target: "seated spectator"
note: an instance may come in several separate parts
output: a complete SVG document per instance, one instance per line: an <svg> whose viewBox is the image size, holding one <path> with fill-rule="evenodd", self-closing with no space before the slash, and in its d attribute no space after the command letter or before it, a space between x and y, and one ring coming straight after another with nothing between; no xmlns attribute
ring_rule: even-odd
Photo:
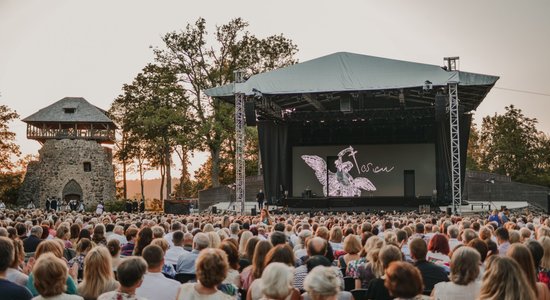
<svg viewBox="0 0 550 300"><path fill-rule="evenodd" d="M184 250L191 252L193 249L193 241L194 237L192 233L188 232L187 231L184 235L183 246Z"/></svg>
<svg viewBox="0 0 550 300"><path fill-rule="evenodd" d="M540 264L540 268L538 272L538 279L539 281L545 283L550 289L550 237L546 236L541 236L538 240L543 249L544 254L541 260Z"/></svg>
<svg viewBox="0 0 550 300"><path fill-rule="evenodd" d="M373 236L367 240L367 243L365 244L364 251L366 251L366 261L358 266L355 270L352 268L353 264L351 261L348 267L348 272L350 276L354 277L355 281L355 288L368 288L369 283L372 279L377 278L383 276L383 269L382 264L379 258L379 254L380 250L385 244L384 240L377 236Z"/></svg>
<svg viewBox="0 0 550 300"><path fill-rule="evenodd" d="M176 265L179 258L181 256L186 252L183 247L184 232L178 230L173 232L169 233L171 237L172 241L171 240L172 244L170 247L166 252L165 256L165 260L167 264Z"/></svg>
<svg viewBox="0 0 550 300"><path fill-rule="evenodd" d="M239 272L242 272L242 270L250 265L251 265L252 261L253 249L249 256L249 253L247 247L248 241L252 239L253 237L252 233L247 230L242 232L241 237L239 241L239 245L238 249L239 253Z"/></svg>
<svg viewBox="0 0 550 300"><path fill-rule="evenodd" d="M143 249L151 243L153 239L153 234L152 229L148 227L143 227L138 233L135 246L132 255L139 256L143 255L142 254Z"/></svg>
<svg viewBox="0 0 550 300"><path fill-rule="evenodd" d="M2 299L11 300L30 300L32 297L31 293L24 287L10 281L6 279L6 272L12 263L14 259L14 245L12 241L8 238L4 237L0 237L0 294Z"/></svg>
<svg viewBox="0 0 550 300"><path fill-rule="evenodd" d="M535 292L531 287L517 262L508 257L496 256L491 256L488 260L479 295L476 299L485 300L485 299L524 300L537 299Z"/></svg>
<svg viewBox="0 0 550 300"><path fill-rule="evenodd" d="M149 245L144 248L142 252L142 256L145 260L147 262L148 268L141 285L136 291L136 295L148 299L175 299L180 285L179 282L165 277L161 272L164 264L164 252L158 245Z"/></svg>
<svg viewBox="0 0 550 300"><path fill-rule="evenodd" d="M304 281L304 288L306 292L302 295L304 300L326 300L333 299L344 300L353 299L351 293L344 291L340 291L341 284L340 280L331 267L320 265L312 268L308 273ZM322 256L316 256L309 259L307 263L317 258L322 259L329 263L328 259Z"/></svg>
<svg viewBox="0 0 550 300"><path fill-rule="evenodd" d="M440 282L445 282L449 280L446 272L443 267L430 262L426 260L427 250L427 246L425 242L421 239L416 238L412 240L409 245L412 258L414 262L414 266L420 271L424 285L425 285L425 289L430 291L433 289L434 285Z"/></svg>
<svg viewBox="0 0 550 300"><path fill-rule="evenodd" d="M98 300L147 300L144 298L136 296L136 289L140 287L143 281L143 277L147 271L147 265L144 259L140 257L130 257L121 262L117 268L117 277L120 284L119 288L115 291L105 293L98 297Z"/></svg>
<svg viewBox="0 0 550 300"><path fill-rule="evenodd" d="M117 268L120 263L121 263L123 259L120 255L121 251L120 244L119 240L115 239L112 239L107 242L107 248L111 256L112 262L112 268L115 272Z"/></svg>
<svg viewBox="0 0 550 300"><path fill-rule="evenodd" d="M120 245L124 245L128 242L124 234L124 227L120 226L121 225L116 225L113 230L113 232L112 234L108 236L107 241L109 241L114 240L112 239L118 240Z"/></svg>
<svg viewBox="0 0 550 300"><path fill-rule="evenodd" d="M133 253L134 248L137 237L138 230L135 228L131 227L126 230L125 235L127 242L126 244L122 246L121 253L124 256L131 256Z"/></svg>
<svg viewBox="0 0 550 300"><path fill-rule="evenodd" d="M436 264L445 265L450 262L449 253L450 252L449 243L446 236L439 234L435 234L430 240L428 244L428 253L426 259L431 262Z"/></svg>
<svg viewBox="0 0 550 300"><path fill-rule="evenodd" d="M392 299L389 294L388 290L385 286L384 279L380 278L374 278L369 282L367 294L367 298L372 299L377 299L381 300L388 299ZM401 252L399 248L393 245L386 245L381 248L379 256L384 272L386 271L389 266L390 262L402 261L403 257Z"/></svg>
<svg viewBox="0 0 550 300"><path fill-rule="evenodd" d="M78 243L76 249L77 256L76 256L72 259L69 262L69 267L72 267L75 263L78 267L78 271L80 275L81 276L82 276L84 267L84 264L85 258L87 254L93 247L94 246L90 240L86 238L82 238ZM82 279L80 276L78 279Z"/></svg>
<svg viewBox="0 0 550 300"><path fill-rule="evenodd" d="M267 265L260 279L254 280L258 287L258 289L254 289L251 287L248 291L246 300L270 299L279 300L287 299L292 300L297 300L301 298L299 290L293 287L292 283L293 281L293 267L287 265L283 263L275 262Z"/></svg>
<svg viewBox="0 0 550 300"><path fill-rule="evenodd" d="M253 256L252 265L246 268L240 275L241 279L241 288L247 291L254 280L260 278L265 266L265 259L272 247L270 242L265 240L261 241L257 238L257 240Z"/></svg>
<svg viewBox="0 0 550 300"><path fill-rule="evenodd" d="M386 270L386 277L384 283L384 285L389 292L390 296L400 299L414 299L423 292L423 282L419 270L409 263L405 262L392 262ZM424 244L426 243L419 239L415 240L419 240Z"/></svg>
<svg viewBox="0 0 550 300"><path fill-rule="evenodd" d="M168 277L173 278L175 277L176 273L174 266L165 262L162 268L162 273ZM155 238L151 243L151 245L155 245L159 246L163 250L164 256L169 246L168 242L163 238Z"/></svg>
<svg viewBox="0 0 550 300"><path fill-rule="evenodd" d="M43 255L47 253L52 253L56 257L63 259L63 254L64 250L63 243L59 240L46 240L39 244L36 250L34 258L37 260ZM67 276L65 284L66 288L65 292L68 294L76 294L77 290L76 284L77 278L78 267L76 264L71 267L69 271L71 276ZM29 290L33 296L39 295L34 283L34 266L26 286ZM67 265L64 260L62 260L65 264L65 268L67 268Z"/></svg>
<svg viewBox="0 0 550 300"><path fill-rule="evenodd" d="M480 270L479 266L481 262L480 254L474 248L464 246L457 249L453 254L450 265L451 274L450 275L450 282L442 282L435 284L432 295L435 299L447 299L451 300L458 299L477 299L480 288L480 284L477 280Z"/></svg>
<svg viewBox="0 0 550 300"><path fill-rule="evenodd" d="M534 261L532 256L526 245L515 243L510 246L507 253L507 256L513 259L517 262L524 274L529 285L535 292L539 300L550 299L550 292L547 286L543 283L537 282L536 275L536 270Z"/></svg>
<svg viewBox="0 0 550 300"><path fill-rule="evenodd" d="M509 233L507 229L501 227L496 230L495 229L495 234L497 242L498 248L498 254L501 256L505 256L507 251L510 246L509 237Z"/></svg>
<svg viewBox="0 0 550 300"><path fill-rule="evenodd" d="M34 280L33 285L39 296L33 298L33 300L53 299L68 300L83 300L81 296L65 294L65 283L69 277L67 271L67 265L63 260L52 253L45 253L38 258L33 269Z"/></svg>
<svg viewBox="0 0 550 300"><path fill-rule="evenodd" d="M326 240L320 237L315 237L310 239L307 245L307 249L308 257L310 257L318 255L325 256L328 250L328 244ZM294 285L297 289L302 290L303 288L303 281L307 274L307 265L302 265L295 269L294 280Z"/></svg>
<svg viewBox="0 0 550 300"><path fill-rule="evenodd" d="M24 265L25 255L23 246L23 242L18 239L14 239L16 240L12 240L14 248L14 258L12 263L6 272L6 279L22 286L26 286L28 279L28 275L24 272L28 272L28 266L22 267Z"/></svg>
<svg viewBox="0 0 550 300"><path fill-rule="evenodd" d="M24 249L25 253L30 253L35 252L37 248L39 243L42 242L41 235L42 237L43 230L41 226L33 226L31 229L29 237L27 238L23 241Z"/></svg>
<svg viewBox="0 0 550 300"><path fill-rule="evenodd" d="M338 258L338 267L342 269L347 269L347 264L351 261L356 260L360 258L359 253L361 250L361 243L358 236L352 234L345 237L343 245L343 250L347 253Z"/></svg>
<svg viewBox="0 0 550 300"><path fill-rule="evenodd" d="M181 300L227 300L234 298L225 294L217 289L217 286L226 278L227 274L228 266L226 254L221 249L207 249L200 252L196 262L197 283L184 283L178 290L176 299Z"/></svg>
<svg viewBox="0 0 550 300"><path fill-rule="evenodd" d="M238 250L234 243L233 243L228 240L224 240L220 245L220 249L226 253L228 259L228 263L229 267L227 275L223 282L225 284L234 284L239 289L241 285L239 271L239 261Z"/></svg>
<svg viewBox="0 0 550 300"><path fill-rule="evenodd" d="M191 252L187 252L181 255L178 260L176 269L177 273L192 274L196 273L195 267L195 263L198 256L201 251L208 248L210 241L207 234L202 233L198 233L194 236L193 243L193 249Z"/></svg>
<svg viewBox="0 0 550 300"><path fill-rule="evenodd" d="M56 237L62 240L63 240L65 249L66 248L69 249L73 248L73 246L70 240L70 229L66 226L59 226L56 231Z"/></svg>
<svg viewBox="0 0 550 300"><path fill-rule="evenodd" d="M95 299L100 295L107 292L116 290L119 286L118 282L114 278L112 268L111 256L108 250L104 246L94 247L91 251L89 251L85 258L85 264L83 280L78 286L77 290L79 295L83 297L86 300L91 300Z"/></svg>

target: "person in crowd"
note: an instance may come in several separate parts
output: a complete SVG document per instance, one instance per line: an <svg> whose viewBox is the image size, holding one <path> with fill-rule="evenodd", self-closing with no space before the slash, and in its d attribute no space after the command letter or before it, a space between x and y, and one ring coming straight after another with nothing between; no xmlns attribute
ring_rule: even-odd
<svg viewBox="0 0 550 300"><path fill-rule="evenodd" d="M505 256L508 249L510 247L509 234L508 230L504 228L501 227L495 230L495 236L497 241L498 247L498 254L502 256Z"/></svg>
<svg viewBox="0 0 550 300"><path fill-rule="evenodd" d="M133 255L137 256L141 256L142 250L152 242L153 238L153 233L151 228L149 227L144 227L139 231L136 242L135 247L133 251Z"/></svg>
<svg viewBox="0 0 550 300"><path fill-rule="evenodd" d="M503 256L498 256L494 255L488 259L485 274L484 274L479 295L476 299L485 300L493 299L506 300L522 300L537 299L535 292L529 284L525 276L517 262L511 258Z"/></svg>
<svg viewBox="0 0 550 300"><path fill-rule="evenodd" d="M106 238L105 237L105 227L103 224L99 224L94 227L94 231L92 241L97 245L101 245L106 246L107 242Z"/></svg>
<svg viewBox="0 0 550 300"><path fill-rule="evenodd" d="M99 296L97 300L147 300L144 298L136 296L136 289L140 287L143 281L143 278L147 271L147 264L142 257L132 257L126 259L119 264L116 270L117 274L117 278L120 285L118 289L114 291L107 292Z"/></svg>
<svg viewBox="0 0 550 300"><path fill-rule="evenodd" d="M174 233L179 231L183 233L184 233L182 230L183 227L181 222L176 221L172 223L170 227L171 229L171 231L165 234L164 237L168 243L171 249L174 246L173 241L173 235Z"/></svg>
<svg viewBox="0 0 550 300"><path fill-rule="evenodd" d="M237 240L239 244L238 248L239 256L239 265L240 267L239 272L242 272L241 271L252 263L252 256L248 256L247 247L248 242L253 236L253 234L248 230L243 230L240 236L240 240L237 236Z"/></svg>
<svg viewBox="0 0 550 300"><path fill-rule="evenodd" d="M166 251L165 260L167 264L176 265L179 258L181 256L186 252L183 247L184 232L183 234L183 232L178 230L179 231L172 232L171 236L172 244L168 250ZM166 235L165 238L166 240Z"/></svg>
<svg viewBox="0 0 550 300"><path fill-rule="evenodd" d="M73 249L75 249L78 241L81 228L79 224L75 223L70 226L70 236L69 240L71 244Z"/></svg>
<svg viewBox="0 0 550 300"><path fill-rule="evenodd" d="M538 240L543 249L543 256L541 259L540 268L538 272L538 277L539 281L545 283L550 289L550 237L546 236L542 236L538 238Z"/></svg>
<svg viewBox="0 0 550 300"><path fill-rule="evenodd" d="M513 243L510 247L507 252L507 256L513 259L517 262L524 274L527 281L530 286L535 292L539 300L550 299L550 292L547 286L543 283L537 281L535 264L532 255L527 246L517 243Z"/></svg>
<svg viewBox="0 0 550 300"><path fill-rule="evenodd" d="M76 254L77 254L74 258L69 261L69 266L71 267L76 264L78 267L77 266L78 274L78 279L82 279L85 261L85 258L88 252L91 251L94 246L92 242L88 239L86 238L82 238L78 243L76 249Z"/></svg>
<svg viewBox="0 0 550 300"><path fill-rule="evenodd" d="M423 284L422 277L419 270L409 263L397 261L398 262L392 262L386 270L384 285L389 292L390 296L396 299L413 299L419 296L423 291ZM421 242L425 244L422 240Z"/></svg>
<svg viewBox="0 0 550 300"><path fill-rule="evenodd" d="M343 246L342 242L343 238L343 232L341 227L339 226L333 226L330 230L329 242L334 252L343 250Z"/></svg>
<svg viewBox="0 0 550 300"><path fill-rule="evenodd" d="M97 216L101 216L103 214L104 210L104 206L103 201L101 201L97 204L95 212Z"/></svg>
<svg viewBox="0 0 550 300"><path fill-rule="evenodd" d="M163 265L162 270L161 272L166 276L170 278L174 278L176 274L175 268L173 264L170 264L165 261ZM155 238L151 243L151 245L156 245L160 247L163 251L163 255L165 258L166 250L167 252L169 246L167 242L164 238L158 237L160 238Z"/></svg>
<svg viewBox="0 0 550 300"><path fill-rule="evenodd" d="M114 226L113 233L107 238L107 242L108 241L115 239L118 240L120 245L124 245L128 242L124 234L124 227L119 225L115 225L117 226Z"/></svg>
<svg viewBox="0 0 550 300"><path fill-rule="evenodd" d="M86 228L84 228L80 230L79 236L77 240L77 245L80 241L80 240L85 238L91 241L92 239L90 231Z"/></svg>
<svg viewBox="0 0 550 300"><path fill-rule="evenodd" d="M57 258L64 259L63 253L64 253L63 243L59 240L46 240L39 244L35 253L34 257L36 262L42 256L47 253L51 253ZM78 271L78 266L75 264L69 268L69 276L67 276L65 284L66 288L65 292L68 294L76 294L77 290L76 284ZM26 287L27 287L33 296L37 296L39 294L34 284L34 265L32 271L29 275ZM68 264L63 260L66 269Z"/></svg>
<svg viewBox="0 0 550 300"><path fill-rule="evenodd" d="M217 286L222 283L227 276L228 266L227 258L226 254L222 250L209 248L200 252L196 261L196 267L197 283L185 283L178 289L176 300L229 300L234 298L224 293L217 289Z"/></svg>
<svg viewBox="0 0 550 300"><path fill-rule="evenodd" d="M480 289L480 284L477 280L480 270L481 257L477 250L464 246L459 248L453 253L450 265L450 282L442 282L435 284L431 294L436 300L441 299L458 300L465 299L477 299Z"/></svg>
<svg viewBox="0 0 550 300"><path fill-rule="evenodd" d="M14 244L9 238L5 237L0 237L0 295L2 299L11 300L30 300L32 297L31 293L24 287L20 285L10 281L6 279L6 274L8 269L12 263L14 259Z"/></svg>
<svg viewBox="0 0 550 300"><path fill-rule="evenodd" d="M427 251L427 246L425 242L421 239L412 239L409 246L411 254L415 267L419 270L422 277L422 281L425 286L424 289L430 291L433 289L434 285L440 282L445 282L449 280L446 272L443 267L430 262L426 260Z"/></svg>
<svg viewBox="0 0 550 300"><path fill-rule="evenodd" d="M147 263L148 268L141 285L136 291L136 295L148 299L175 299L180 285L177 281L165 277L162 273L162 269L164 265L164 253L161 247L154 245L150 245L143 248L142 256Z"/></svg>
<svg viewBox="0 0 550 300"><path fill-rule="evenodd" d="M176 269L177 273L192 274L196 274L195 263L200 252L209 247L209 240L208 235L199 232L194 236L193 243L193 251L182 254L178 259Z"/></svg>
<svg viewBox="0 0 550 300"><path fill-rule="evenodd" d="M107 246L106 246L111 256L112 262L112 270L115 271L118 267L118 266L123 260L123 259L120 255L121 251L120 242L116 239L112 239L108 241Z"/></svg>
<svg viewBox="0 0 550 300"><path fill-rule="evenodd" d="M10 281L22 286L26 286L28 281L28 274L29 268L32 264L25 265L25 254L22 241L18 239L12 240L14 248L14 258L9 268L7 269L5 278Z"/></svg>
<svg viewBox="0 0 550 300"><path fill-rule="evenodd" d="M358 237L359 236L353 235L348 235L344 240L343 246L343 250L347 253L343 255L338 258L338 267L341 269L346 270L349 262L355 260L360 259L359 253L361 250L361 242Z"/></svg>
<svg viewBox="0 0 550 300"><path fill-rule="evenodd" d="M133 253L135 246L136 241L137 239L138 229L133 227L129 227L125 232L125 236L127 240L126 244L122 246L121 250L121 254L124 256L131 256Z"/></svg>
<svg viewBox="0 0 550 300"><path fill-rule="evenodd" d="M230 284L234 284L238 289L241 286L239 270L240 266L239 265L239 261L238 250L235 244L230 239L226 239L221 243L219 248L225 252L227 256L228 262L228 267L229 265L227 276L222 283Z"/></svg>
<svg viewBox="0 0 550 300"><path fill-rule="evenodd" d="M260 240L256 237L251 237L248 241L246 245L246 258L250 261L250 265L247 266L241 270L240 275L240 286L245 289L247 289L253 280L252 269L253 271L254 255L256 246ZM270 248L265 250L263 256L264 258ZM270 246L269 242L266 243ZM261 263L263 263L263 259L262 261Z"/></svg>
<svg viewBox="0 0 550 300"><path fill-rule="evenodd" d="M42 241L41 237L43 232L43 230L41 226L36 225L32 227L30 233L29 237L24 240L23 242L24 250L26 253L30 253L35 252L38 246Z"/></svg>
<svg viewBox="0 0 550 300"><path fill-rule="evenodd" d="M391 262L398 262L403 260L402 254L399 248L393 245L385 245L380 249L379 258L381 262L384 273L389 266ZM385 285L383 277L373 279L369 282L367 294L367 298L372 299L378 299L382 300L387 299L391 299L389 292Z"/></svg>
<svg viewBox="0 0 550 300"><path fill-rule="evenodd" d="M271 242L263 240L265 241L258 241L256 244L253 256L252 264L249 268L251 269L245 269L241 274L241 289L248 290L255 279L261 278L261 276L265 267L265 263L266 257L269 252L272 248ZM249 270L249 272L245 271Z"/></svg>
<svg viewBox="0 0 550 300"><path fill-rule="evenodd" d="M292 284L293 280L293 268L283 263L275 262L266 266L261 278L261 297L257 298L252 295L252 289L247 295L247 300L255 300L260 298L278 300L296 300L301 299L300 293L298 289L294 288Z"/></svg>
<svg viewBox="0 0 550 300"><path fill-rule="evenodd" d="M33 286L38 296L33 298L33 300L43 300L47 299L66 300L82 300L83 298L77 295L65 293L65 284L70 276L68 276L66 263L60 258L52 253L45 253L38 258L34 267L33 268L34 281Z"/></svg>
<svg viewBox="0 0 550 300"><path fill-rule="evenodd" d="M495 209L491 212L493 213L488 217L488 221L490 222L494 222L496 223L498 227L502 226L502 222L498 214L499 213L497 209Z"/></svg>
<svg viewBox="0 0 550 300"><path fill-rule="evenodd" d="M85 258L85 264L83 277L83 281L78 286L77 290L78 294L86 300L95 300L100 295L107 292L116 290L119 286L119 283L114 279L111 256L108 250L102 246L98 246L89 251Z"/></svg>
<svg viewBox="0 0 550 300"><path fill-rule="evenodd" d="M355 279L355 286L357 289L362 288L367 288L371 280L375 278L383 276L383 269L382 264L379 258L380 249L385 245L384 240L377 236L371 236L367 241L363 250L364 253L366 253L366 260L362 263L358 265L354 264L354 262L349 262L348 267L347 274Z"/></svg>
<svg viewBox="0 0 550 300"><path fill-rule="evenodd" d="M449 255L448 257L450 251L449 244L448 240L446 236L442 234L435 234L430 240L428 244L428 249L427 260L436 264L445 265L449 264L450 260Z"/></svg>
<svg viewBox="0 0 550 300"><path fill-rule="evenodd" d="M323 256L313 256L308 261L308 274L304 280L304 288L306 292L302 296L304 300L333 300L337 299L342 300L349 300L353 299L351 293L344 291L345 292L340 291L341 281L330 266L330 262ZM314 266L313 265L315 261L323 261L320 265Z"/></svg>
<svg viewBox="0 0 550 300"><path fill-rule="evenodd" d="M57 238L62 240L66 249L70 249L74 247L73 246L70 240L70 229L66 226L58 226L56 232L56 236Z"/></svg>
<svg viewBox="0 0 550 300"><path fill-rule="evenodd" d="M314 237L309 240L307 247L308 257L310 257L318 255L325 256L327 251L328 244L326 240L320 237ZM307 275L307 265L302 265L295 269L294 283L294 287L298 288L299 290L303 290L303 281Z"/></svg>
<svg viewBox="0 0 550 300"><path fill-rule="evenodd" d="M273 221L270 216L269 212L266 208L262 208L260 212L260 217L261 223L265 224L266 225L272 225Z"/></svg>

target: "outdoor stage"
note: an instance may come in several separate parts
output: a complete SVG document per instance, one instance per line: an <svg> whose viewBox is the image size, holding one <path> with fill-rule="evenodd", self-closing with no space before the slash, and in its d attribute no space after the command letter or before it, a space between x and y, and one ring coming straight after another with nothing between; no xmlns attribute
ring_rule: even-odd
<svg viewBox="0 0 550 300"><path fill-rule="evenodd" d="M257 126L266 199L273 201L286 198L288 208L294 210L363 210L381 207L392 207L396 209L417 209L421 205L431 204L435 207L450 204L455 198L456 180L463 184L472 110L476 109L497 81L499 77L460 71L448 61L449 65L444 67L343 52L339 52L276 70L254 75L240 85L230 84L207 90L206 95L236 104L236 128L247 126ZM455 107L451 118L449 105L452 91L457 91L461 107ZM241 190L242 181L237 180L236 190ZM252 201L253 195L246 195L246 201ZM451 130L461 133L452 135Z"/></svg>

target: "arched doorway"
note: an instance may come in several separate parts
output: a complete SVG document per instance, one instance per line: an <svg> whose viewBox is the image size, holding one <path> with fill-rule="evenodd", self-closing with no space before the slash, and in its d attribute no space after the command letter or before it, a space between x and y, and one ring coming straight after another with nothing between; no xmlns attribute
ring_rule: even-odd
<svg viewBox="0 0 550 300"><path fill-rule="evenodd" d="M82 189L80 185L73 179L72 178L65 186L63 190L63 200L67 203L72 200L76 200L78 202L81 200L82 196Z"/></svg>

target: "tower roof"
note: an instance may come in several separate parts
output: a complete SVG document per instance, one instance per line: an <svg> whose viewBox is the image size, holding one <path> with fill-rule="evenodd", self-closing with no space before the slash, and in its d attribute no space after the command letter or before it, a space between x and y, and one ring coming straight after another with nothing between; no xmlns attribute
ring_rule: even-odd
<svg viewBox="0 0 550 300"><path fill-rule="evenodd" d="M27 123L49 123L51 122L56 123L105 123L114 124L105 111L91 104L82 97L66 97L50 105L27 117L22 120Z"/></svg>

